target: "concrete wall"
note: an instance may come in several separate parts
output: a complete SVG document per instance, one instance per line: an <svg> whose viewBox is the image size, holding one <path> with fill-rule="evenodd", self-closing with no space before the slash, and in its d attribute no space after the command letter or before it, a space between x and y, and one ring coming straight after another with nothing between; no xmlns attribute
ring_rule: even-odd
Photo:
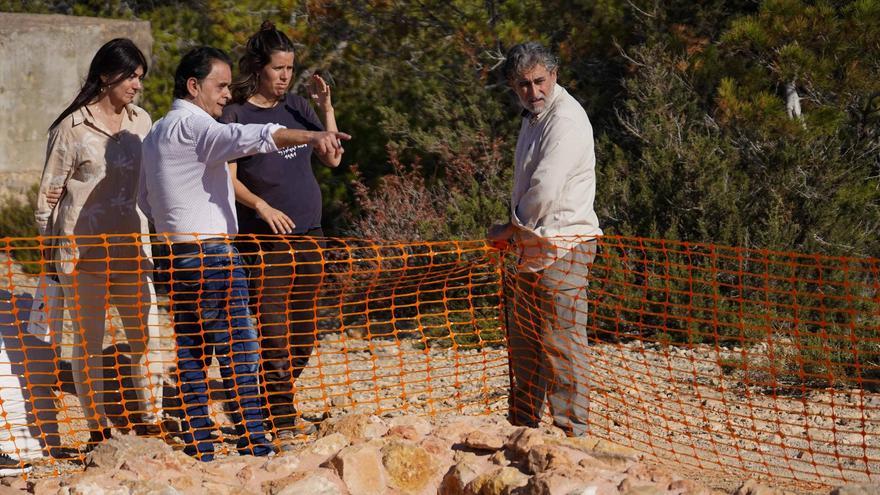
<svg viewBox="0 0 880 495"><path fill-rule="evenodd" d="M73 99L80 88L94 54L102 44L116 37L127 37L132 39L150 60L152 39L149 22L113 20L59 15L40 15L0 13L0 172L17 172L15 176L35 170L37 178L44 164L48 126Z"/></svg>

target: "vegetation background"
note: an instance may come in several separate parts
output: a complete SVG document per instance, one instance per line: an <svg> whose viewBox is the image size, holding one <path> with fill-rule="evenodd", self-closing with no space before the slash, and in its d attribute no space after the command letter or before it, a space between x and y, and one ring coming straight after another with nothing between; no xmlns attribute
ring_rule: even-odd
<svg viewBox="0 0 880 495"><path fill-rule="evenodd" d="M209 43L238 55L246 38L269 18L297 42L297 92L308 74L316 70L331 80L340 127L353 135L340 170L316 169L325 195L325 226L331 234L415 240L481 237L489 223L505 219L519 109L498 70L507 47L530 38L546 42L561 55L560 82L583 103L595 127L598 163L597 210L606 233L826 254L878 257L880 249L880 1L708 0L704 2L636 0L410 0L319 1L315 0L85 0L0 0L0 10L151 20L155 45L142 103L156 119L170 107L173 71L181 54L193 46ZM800 115L786 107L799 96Z"/></svg>

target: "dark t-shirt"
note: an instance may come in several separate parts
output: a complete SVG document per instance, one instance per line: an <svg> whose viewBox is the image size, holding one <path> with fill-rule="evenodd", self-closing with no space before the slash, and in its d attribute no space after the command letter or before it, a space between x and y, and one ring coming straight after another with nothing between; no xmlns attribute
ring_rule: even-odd
<svg viewBox="0 0 880 495"><path fill-rule="evenodd" d="M281 149L276 152L255 155L237 160L237 177L249 190L272 206L288 215L295 224L294 233L300 234L321 226L322 202L321 192L311 166L312 145L299 145ZM257 123L276 123L291 129L322 131L323 127L316 113L306 99L289 93L283 102L271 108L261 108L247 102L240 104L230 104L224 110L221 121L246 124ZM240 234L272 234L271 228L265 221L258 217L256 211L237 202L236 206Z"/></svg>

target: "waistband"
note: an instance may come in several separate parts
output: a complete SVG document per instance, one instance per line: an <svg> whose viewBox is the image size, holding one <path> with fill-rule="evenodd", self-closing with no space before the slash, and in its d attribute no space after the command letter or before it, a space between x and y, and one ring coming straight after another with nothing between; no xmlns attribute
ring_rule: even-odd
<svg viewBox="0 0 880 495"><path fill-rule="evenodd" d="M231 240L220 238L212 238L210 239L206 239L199 242L175 242L171 244L171 253L177 256L184 255L189 255L201 253L210 250L216 250L225 248L232 252L233 246Z"/></svg>

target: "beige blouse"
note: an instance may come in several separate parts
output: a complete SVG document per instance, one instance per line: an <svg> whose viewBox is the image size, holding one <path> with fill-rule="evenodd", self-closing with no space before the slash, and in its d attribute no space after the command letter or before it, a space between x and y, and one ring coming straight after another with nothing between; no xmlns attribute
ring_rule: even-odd
<svg viewBox="0 0 880 495"><path fill-rule="evenodd" d="M151 127L151 120L146 111L134 105L127 105L120 132L114 135L97 121L86 106L75 111L49 132L47 156L40 184L35 215L40 233L47 236L86 236L100 234L127 234L147 232L147 220L137 207L137 195L141 164L141 143ZM82 237L55 240L54 259L59 262L58 267L62 273L71 273L76 259L98 259L110 256L137 256L137 251L130 248L111 247L109 254L101 239ZM62 196L54 209L47 203L46 192L57 187L65 187ZM136 239L132 236L108 237L111 243L131 244Z"/></svg>

